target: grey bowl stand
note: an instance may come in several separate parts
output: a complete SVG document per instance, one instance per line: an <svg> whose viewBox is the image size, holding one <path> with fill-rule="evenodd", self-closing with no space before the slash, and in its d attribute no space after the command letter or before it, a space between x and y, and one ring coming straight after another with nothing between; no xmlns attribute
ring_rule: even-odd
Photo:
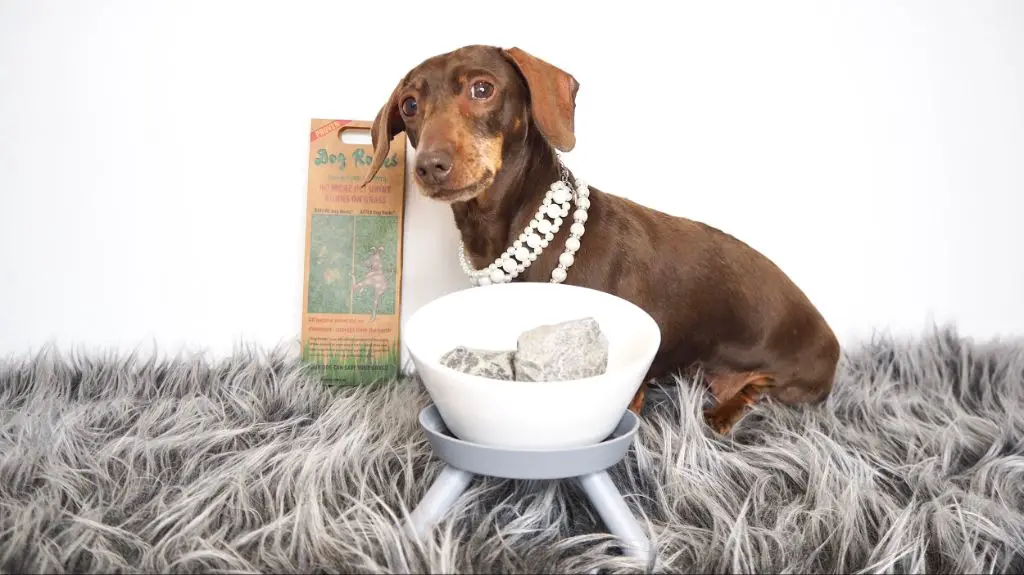
<svg viewBox="0 0 1024 575"><path fill-rule="evenodd" d="M565 450L514 450L493 448L460 440L450 435L435 405L429 405L420 411L419 421L436 455L447 463L419 503L411 513L405 527L415 537L424 538L436 522L440 520L459 496L467 489L475 475L512 479L542 480L549 479L576 479L610 532L621 540L627 553L648 560L651 552L649 542L606 470L624 458L635 436L639 422L634 414L627 411L609 438L595 445Z"/></svg>

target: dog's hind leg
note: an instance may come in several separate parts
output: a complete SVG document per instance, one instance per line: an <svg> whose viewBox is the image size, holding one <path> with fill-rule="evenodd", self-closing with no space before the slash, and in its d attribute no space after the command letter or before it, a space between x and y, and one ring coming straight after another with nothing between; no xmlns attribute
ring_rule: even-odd
<svg viewBox="0 0 1024 575"><path fill-rule="evenodd" d="M716 400L716 405L704 411L705 419L710 427L720 434L726 434L761 397L766 389L774 385L774 379L771 375L760 372L739 372L737 373L718 373L710 377L710 388Z"/></svg>
<svg viewBox="0 0 1024 575"><path fill-rule="evenodd" d="M730 400L747 386L770 377L768 374L759 372L715 372L708 375L709 387L711 392L714 397L717 404L724 404Z"/></svg>

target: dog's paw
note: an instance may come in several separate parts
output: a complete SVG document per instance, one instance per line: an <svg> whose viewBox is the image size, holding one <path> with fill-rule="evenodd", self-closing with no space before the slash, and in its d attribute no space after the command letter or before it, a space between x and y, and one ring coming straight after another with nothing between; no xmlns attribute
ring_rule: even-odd
<svg viewBox="0 0 1024 575"><path fill-rule="evenodd" d="M728 435L732 429L737 419L736 414L729 410L722 410L715 408L710 408L703 411L706 424L719 435Z"/></svg>

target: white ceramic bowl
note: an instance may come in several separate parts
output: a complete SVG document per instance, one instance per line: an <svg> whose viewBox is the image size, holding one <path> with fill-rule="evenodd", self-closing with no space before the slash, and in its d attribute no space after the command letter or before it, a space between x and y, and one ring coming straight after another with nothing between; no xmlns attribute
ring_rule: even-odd
<svg viewBox="0 0 1024 575"><path fill-rule="evenodd" d="M591 445L606 439L618 423L643 380L660 345L661 333L653 318L632 302L600 291L563 284L523 282L468 288L439 297L412 313L404 328L404 339L419 376L449 430L460 439L484 445L513 449L557 449ZM594 317L609 341L608 367L603 375L570 381L529 382L501 381L465 374L439 364L442 356L456 346L497 350L515 350L519 333L538 326L583 318Z"/></svg>

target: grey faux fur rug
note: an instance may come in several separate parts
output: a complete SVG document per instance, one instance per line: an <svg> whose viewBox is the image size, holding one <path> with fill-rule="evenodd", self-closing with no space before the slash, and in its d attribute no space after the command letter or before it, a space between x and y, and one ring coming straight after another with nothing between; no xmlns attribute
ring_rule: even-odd
<svg viewBox="0 0 1024 575"><path fill-rule="evenodd" d="M671 390L670 401L649 405L636 447L613 474L657 545L657 563L647 566L621 555L573 486L488 480L475 484L424 547L403 538L396 524L404 506L416 503L439 468L416 424L416 414L427 399L416 381L332 394L278 351L263 354L248 350L216 365L198 358L144 362L129 357L57 356L51 352L10 360L0 368L0 565L8 573L45 572L446 572L582 573L603 570L610 572L1024 572L1024 343L969 343L948 329L914 342L883 340L846 353L834 396L818 409L790 409L766 405L749 415L728 439L715 437L701 423L702 390L684 384Z"/></svg>

